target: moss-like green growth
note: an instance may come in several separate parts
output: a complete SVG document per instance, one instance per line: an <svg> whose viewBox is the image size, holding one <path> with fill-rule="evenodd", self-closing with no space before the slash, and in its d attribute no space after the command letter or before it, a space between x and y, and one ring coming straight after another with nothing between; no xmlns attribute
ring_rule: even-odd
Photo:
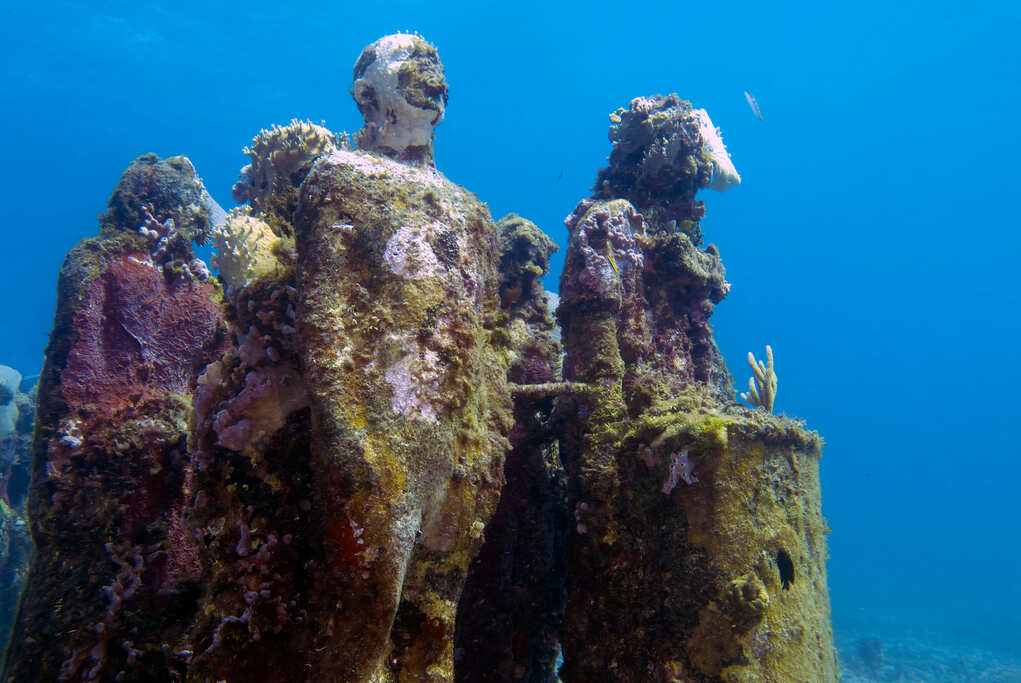
<svg viewBox="0 0 1021 683"><path fill-rule="evenodd" d="M571 565L585 569L569 582L569 603L564 641L565 677L589 679L612 668L626 678L640 679L650 667L680 678L733 681L782 680L836 681L837 673L825 583L825 524L819 506L818 469L820 439L794 421L717 403L713 394L693 390L671 401L658 403L638 419L603 424L585 441L584 456L573 469L576 524ZM606 623L614 623L612 636L603 630Z"/></svg>
<svg viewBox="0 0 1021 683"><path fill-rule="evenodd" d="M500 269L502 277L500 293L504 308L517 301L531 298L533 291L539 280L549 270L549 258L559 247L533 223L512 213L499 220L496 225L499 232L501 259Z"/></svg>
<svg viewBox="0 0 1021 683"><path fill-rule="evenodd" d="M448 89L442 64L439 58L436 48L420 37L414 42L414 46L406 60L402 63L398 72L397 89L409 104L424 109L435 109L438 113L442 112L448 101ZM358 78L357 67L355 78Z"/></svg>

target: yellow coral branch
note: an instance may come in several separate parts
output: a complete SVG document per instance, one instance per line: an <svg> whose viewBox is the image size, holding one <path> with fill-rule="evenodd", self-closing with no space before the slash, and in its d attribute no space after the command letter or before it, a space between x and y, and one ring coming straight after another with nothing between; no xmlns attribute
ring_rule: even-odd
<svg viewBox="0 0 1021 683"><path fill-rule="evenodd" d="M749 379L749 392L741 394L741 398L752 405L765 408L768 412L772 412L776 394L778 381L774 369L774 362L772 348L767 344L766 349L766 363L756 360L752 352L748 352L748 362L753 371L754 377Z"/></svg>

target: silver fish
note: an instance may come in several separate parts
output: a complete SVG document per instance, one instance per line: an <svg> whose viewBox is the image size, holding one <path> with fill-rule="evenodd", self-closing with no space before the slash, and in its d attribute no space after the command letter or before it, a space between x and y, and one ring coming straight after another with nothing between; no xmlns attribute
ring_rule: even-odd
<svg viewBox="0 0 1021 683"><path fill-rule="evenodd" d="M749 91L745 90L744 93L746 99L752 111L756 116L760 120L764 120L760 110L758 103L756 99Z"/></svg>

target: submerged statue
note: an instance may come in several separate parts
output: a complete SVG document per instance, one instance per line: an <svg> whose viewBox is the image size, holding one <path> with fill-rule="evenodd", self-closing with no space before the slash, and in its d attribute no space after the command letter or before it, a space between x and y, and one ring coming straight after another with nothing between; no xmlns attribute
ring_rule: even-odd
<svg viewBox="0 0 1021 683"><path fill-rule="evenodd" d="M819 437L792 420L739 406L707 319L729 288L715 247L700 248L701 188L726 189L740 180L707 114L674 96L639 98L612 116L610 165L567 221L570 235L558 306L539 281L556 246L537 226L513 214L494 224L486 205L433 168L433 135L447 104L447 85L437 51L418 35L396 34L367 46L355 65L353 94L366 123L353 140L304 121L260 132L232 195L243 206L226 213L211 199L187 158L140 157L125 171L102 218L100 234L72 249L61 271L56 319L40 382L29 512L36 552L4 665L3 681L551 681L571 680L837 681L825 578L825 545L818 486ZM215 279L191 250L209 239L217 247Z"/></svg>

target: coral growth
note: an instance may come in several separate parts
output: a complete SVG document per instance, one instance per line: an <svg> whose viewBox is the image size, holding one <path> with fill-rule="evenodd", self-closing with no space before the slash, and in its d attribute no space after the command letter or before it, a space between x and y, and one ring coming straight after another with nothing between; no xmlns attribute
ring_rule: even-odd
<svg viewBox="0 0 1021 683"><path fill-rule="evenodd" d="M223 226L215 232L214 246L216 250L212 264L219 272L220 277L229 288L234 289L244 286L261 277L277 273L283 266L274 251L281 241L266 222L245 213L242 208L230 212Z"/></svg>
<svg viewBox="0 0 1021 683"><path fill-rule="evenodd" d="M69 406L89 406L89 410L116 411L145 397L153 386L170 393L186 393L202 365L201 359L222 343L223 330L219 328L219 310L215 289L209 284L179 287L172 287L144 255L128 253L109 262L99 275L82 287L84 298L90 303L75 312L72 327L75 340L68 353L60 377L62 396Z"/></svg>
<svg viewBox="0 0 1021 683"><path fill-rule="evenodd" d="M109 201L108 209L99 219L104 230L136 230L147 223L147 211L152 207L159 207L157 221L170 219L183 238L183 249L193 241L202 245L209 239L214 228L224 220L224 212L208 193L189 159L183 155L162 159L154 154L148 154L137 158L123 174Z"/></svg>
<svg viewBox="0 0 1021 683"><path fill-rule="evenodd" d="M753 372L753 377L749 379L749 391L741 394L741 398L752 405L763 408L768 412L772 412L775 400L778 382L777 376L774 369L773 354L771 347L766 345L766 363L756 360L752 352L748 352L748 362Z"/></svg>
<svg viewBox="0 0 1021 683"><path fill-rule="evenodd" d="M564 680L835 681L818 482L819 437L792 420L739 406L708 319L729 288L717 248L701 245L699 189L738 181L709 117L675 96L639 98L613 115L613 151L594 192L566 218L569 237L559 301L541 286L556 246L534 223L512 214L495 224L485 204L432 167L433 130L444 114L448 91L436 50L418 36L398 34L366 47L355 68L354 96L366 119L355 151L324 127L298 121L256 135L234 194L249 205L223 216L185 158L139 157L124 174L101 221L100 235L74 247L62 267L54 328L39 386L29 506L36 548L2 677L8 681L353 681L556 680L560 655ZM0 440L27 432L19 384L0 368ZM0 549L15 559L12 478L0 504ZM221 289L191 248L215 235ZM752 389L762 402L776 390L768 383ZM1 450L3 464L25 463Z"/></svg>
<svg viewBox="0 0 1021 683"><path fill-rule="evenodd" d="M346 138L341 134L334 134L322 126L295 119L285 126L274 126L258 133L244 152L251 160L241 171L239 179L232 189L233 198L239 203L248 202L261 220L271 225L278 236L291 236L290 220L297 203L297 188L317 158L347 147Z"/></svg>
<svg viewBox="0 0 1021 683"><path fill-rule="evenodd" d="M607 167L599 171L594 189L596 198L621 198L629 200L654 226L672 227L687 234L697 243L700 239L697 223L705 213L703 202L695 200L696 191L710 185L713 175L713 160L705 149L699 119L689 103L674 95L656 96L632 99L629 109L620 108L611 115L610 140L614 143Z"/></svg>

